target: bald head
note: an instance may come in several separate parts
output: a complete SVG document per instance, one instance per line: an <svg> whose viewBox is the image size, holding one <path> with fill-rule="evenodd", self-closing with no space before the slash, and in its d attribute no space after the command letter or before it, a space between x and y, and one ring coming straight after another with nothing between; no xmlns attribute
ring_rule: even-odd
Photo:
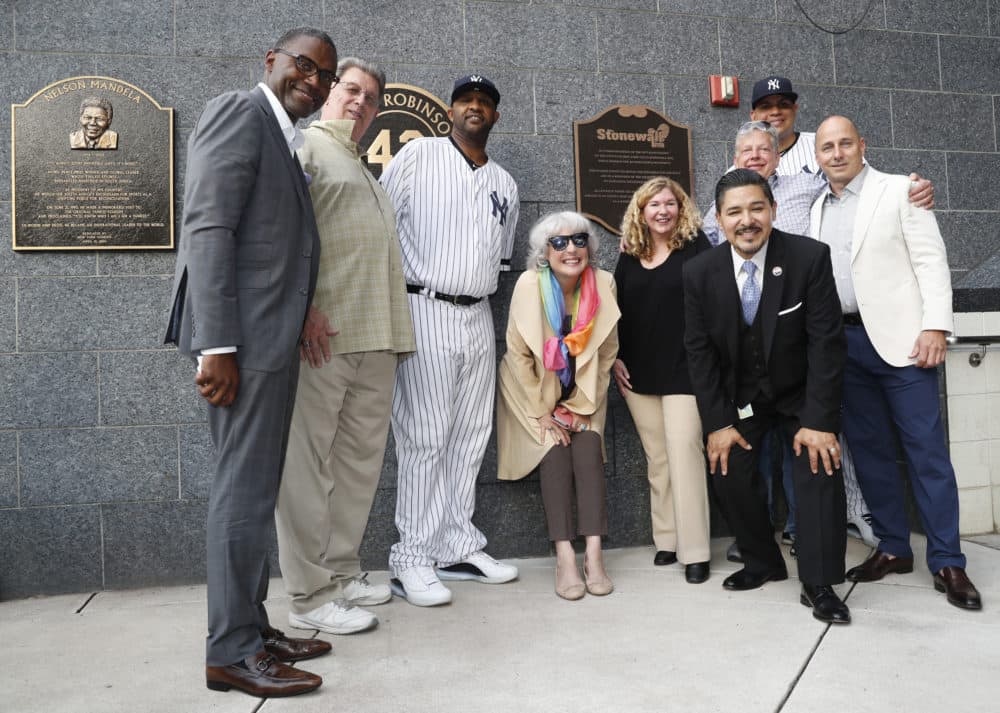
<svg viewBox="0 0 1000 713"><path fill-rule="evenodd" d="M827 118L819 126L816 133L816 159L827 178L834 193L838 194L863 170L865 143L854 123L846 117L834 115Z"/></svg>

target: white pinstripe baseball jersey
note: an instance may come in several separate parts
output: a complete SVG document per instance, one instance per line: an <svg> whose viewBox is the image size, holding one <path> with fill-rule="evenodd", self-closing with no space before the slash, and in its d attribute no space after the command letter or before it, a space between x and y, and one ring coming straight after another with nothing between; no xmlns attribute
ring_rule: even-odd
<svg viewBox="0 0 1000 713"><path fill-rule="evenodd" d="M496 291L499 270L508 270L519 211L518 191L513 177L493 160L474 170L448 137L415 139L407 143L389 164L380 180L395 205L406 282L447 294L484 297Z"/></svg>
<svg viewBox="0 0 1000 713"><path fill-rule="evenodd" d="M804 171L808 173L816 174L820 171L815 155L815 132L799 132L796 142L782 154L776 171L777 175L793 175Z"/></svg>

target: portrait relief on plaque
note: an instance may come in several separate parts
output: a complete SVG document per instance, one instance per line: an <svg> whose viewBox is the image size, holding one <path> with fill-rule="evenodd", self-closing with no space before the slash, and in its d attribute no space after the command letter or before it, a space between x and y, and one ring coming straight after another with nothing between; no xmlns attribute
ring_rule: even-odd
<svg viewBox="0 0 1000 713"><path fill-rule="evenodd" d="M649 178L662 175L674 179L693 197L693 171L690 130L688 126L677 123L648 106L620 105L610 107L591 119L574 122L574 152L576 179L576 209L615 234L619 234L621 219L634 191Z"/></svg>
<svg viewBox="0 0 1000 713"><path fill-rule="evenodd" d="M90 96L82 100L80 108L79 123L81 127L70 133L70 148L75 149L88 149L93 150L118 149L118 136L117 132L109 128L113 117L113 106L109 100L96 96Z"/></svg>
<svg viewBox="0 0 1000 713"><path fill-rule="evenodd" d="M173 140L173 109L162 106L142 89L123 80L102 76L83 76L60 80L40 89L23 103L11 106L12 247L19 251L48 250L109 250L172 249L174 245Z"/></svg>
<svg viewBox="0 0 1000 713"><path fill-rule="evenodd" d="M397 83L388 83L385 88L380 112L360 142L360 147L367 147L366 158L369 168L375 177L379 177L394 155L409 141L415 138L449 136L452 124L448 114L449 107L437 97L423 89L412 85Z"/></svg>

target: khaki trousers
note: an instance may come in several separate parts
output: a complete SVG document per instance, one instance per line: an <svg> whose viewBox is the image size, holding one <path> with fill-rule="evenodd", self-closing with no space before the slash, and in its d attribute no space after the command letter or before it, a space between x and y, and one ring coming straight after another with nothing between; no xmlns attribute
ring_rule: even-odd
<svg viewBox="0 0 1000 713"><path fill-rule="evenodd" d="M287 592L292 596L291 609L300 615L343 596L343 585L360 573L359 550L381 472L388 430L397 354L381 351L334 355L330 362L317 369L301 365L287 453L276 509L279 561Z"/></svg>
<svg viewBox="0 0 1000 713"><path fill-rule="evenodd" d="M627 390L624 396L639 435L647 461L653 536L656 549L676 552L679 561L684 564L710 561L709 526L709 509L703 439L700 419L694 395L642 395Z"/></svg>

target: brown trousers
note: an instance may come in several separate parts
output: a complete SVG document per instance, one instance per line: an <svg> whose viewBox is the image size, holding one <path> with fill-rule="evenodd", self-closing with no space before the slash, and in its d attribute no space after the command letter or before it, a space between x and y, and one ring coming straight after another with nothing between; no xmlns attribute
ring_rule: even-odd
<svg viewBox="0 0 1000 713"><path fill-rule="evenodd" d="M550 541L572 540L577 534L584 536L607 534L607 521L604 471L600 435L592 431L571 434L570 446L554 445L540 462L541 491ZM573 512L572 512L575 488L578 529L573 529Z"/></svg>

